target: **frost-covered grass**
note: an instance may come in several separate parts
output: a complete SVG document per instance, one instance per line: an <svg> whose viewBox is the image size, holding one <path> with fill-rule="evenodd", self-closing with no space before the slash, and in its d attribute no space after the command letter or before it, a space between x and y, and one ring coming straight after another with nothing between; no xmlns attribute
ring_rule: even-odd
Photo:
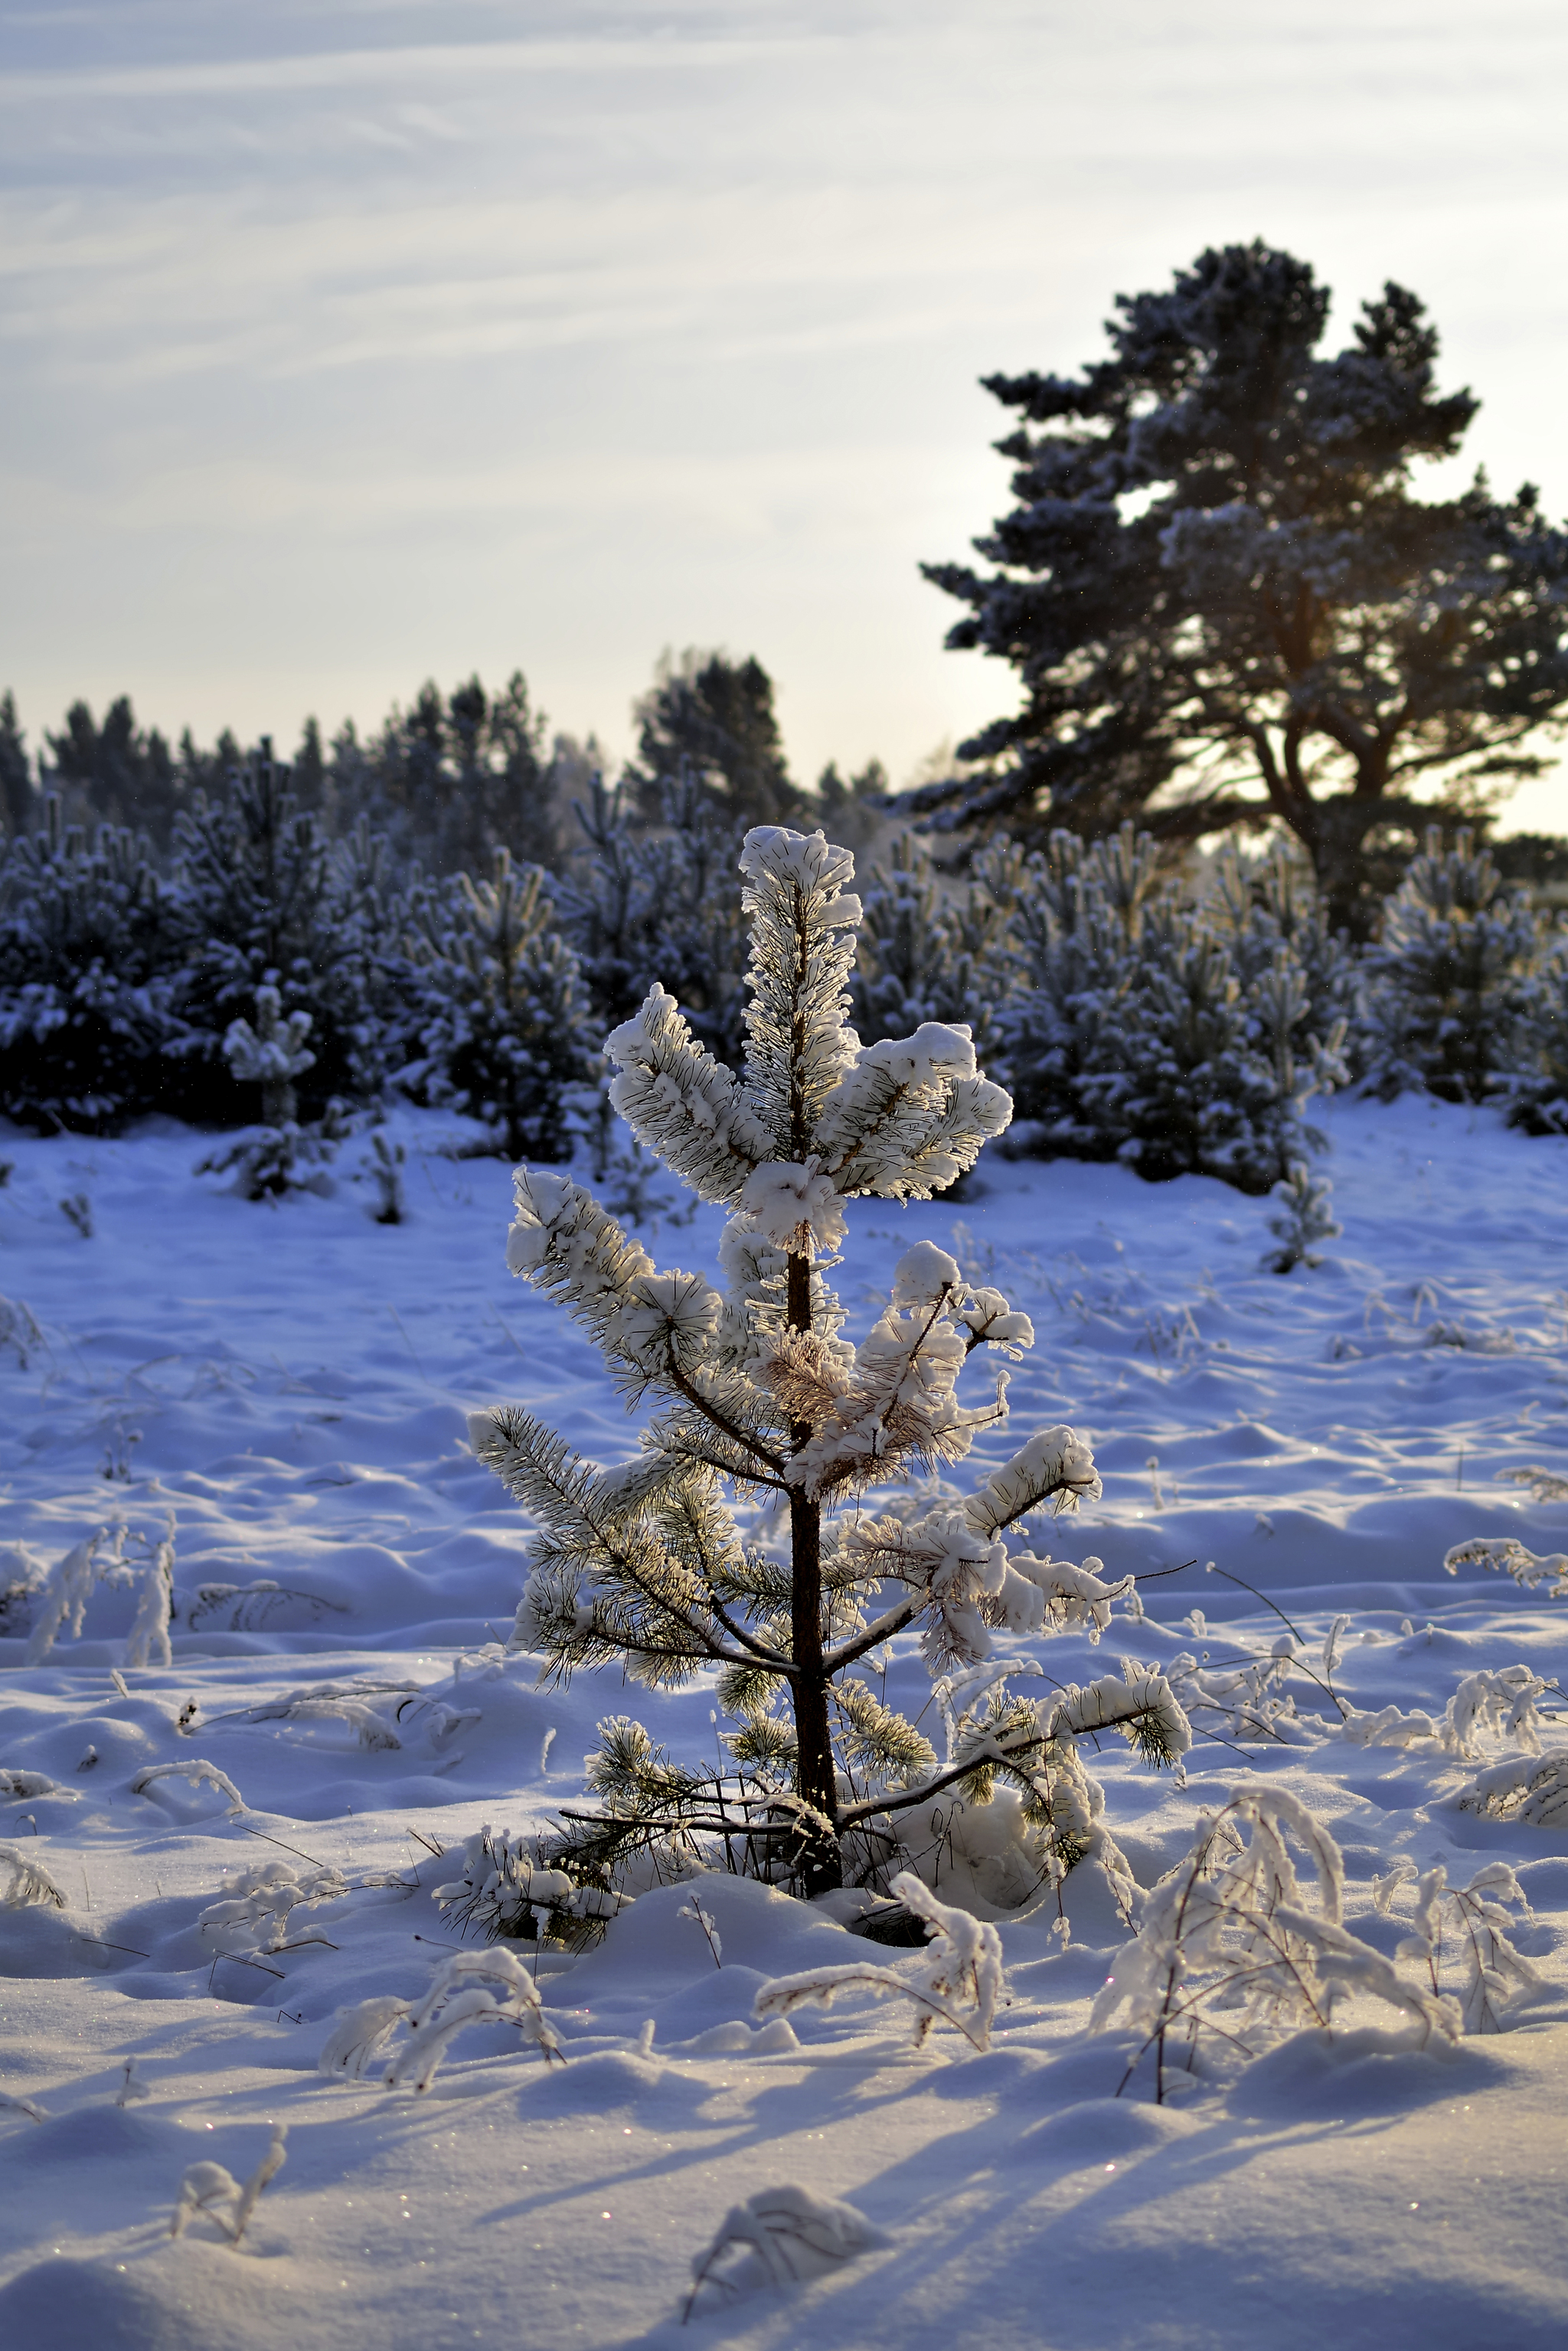
<svg viewBox="0 0 1568 2351"><path fill-rule="evenodd" d="M1 1467L0 1721L0 2340L139 2346L685 2342L1076 2345L1560 2344L1568 2320L1561 2224L1568 1865L1564 1601L1451 1547L1511 1538L1540 1560L1568 1551L1568 1143L1507 1135L1490 1116L1406 1100L1329 1107L1338 1238L1285 1279L1260 1270L1273 1207L1197 1178L1150 1188L1122 1170L985 1163L963 1207L849 1205L853 1274L877 1286L916 1238L956 1249L1036 1323L1005 1431L976 1448L993 1468L1032 1426L1067 1420L1091 1440L1106 1491L1051 1547L1142 1577L1145 1621L1016 1648L1060 1681L1086 1681L1126 1654L1173 1678L1197 1733L1183 1787L1117 1749L1091 1762L1138 1886L1176 1867L1242 1780L1332 1835L1343 1860L1337 1927L1459 2030L1456 2038L1375 1996L1379 1970L1314 1929L1315 1984L1350 1983L1330 2030L1220 2005L1193 2050L1177 2026L1156 2076L1123 2006L1092 2035L1089 2014L1127 1940L1122 1888L1088 1865L1067 1880L1065 1944L1053 1900L1016 1911L1006 1839L945 1882L996 1920L1007 1980L984 2055L942 2020L913 2048L910 2001L855 1996L757 2018L765 1982L930 1965L757 1885L722 1877L642 1895L586 1955L510 1943L530 1984L448 1970L458 1927L435 1901L477 1830L523 1831L577 1792L596 1719L626 1702L613 1677L539 1691L529 1661L501 1653L522 1581L527 1528L465 1446L465 1414L497 1400L527 1404L601 1462L626 1458L633 1434L587 1341L503 1270L510 1179L501 1163L435 1156L449 1122L400 1118L408 1220L378 1226L373 1185L253 1206L190 1174L201 1139L173 1128L112 1144L5 1138L16 1171L0 1196ZM716 1758L706 1681L635 1708L685 1761ZM26 1603L4 1599L104 1530L91 1556L55 1580L60 1618L42 1662L27 1665ZM1496 2033L1473 1991L1476 1939L1497 1931L1541 1985L1497 1974ZM159 1663L146 1601L173 1513L172 1662ZM713 1273L719 1218L703 1209L654 1253ZM910 1635L893 1644L888 1699L917 1715L931 1696ZM1487 1922L1507 1865L1535 1914ZM288 2159L231 2231L282 2124ZM716 2264L681 2331L694 2258ZM1301 1870L1300 1907L1321 1917L1320 1871ZM58 1203L87 1199L92 1237Z"/></svg>

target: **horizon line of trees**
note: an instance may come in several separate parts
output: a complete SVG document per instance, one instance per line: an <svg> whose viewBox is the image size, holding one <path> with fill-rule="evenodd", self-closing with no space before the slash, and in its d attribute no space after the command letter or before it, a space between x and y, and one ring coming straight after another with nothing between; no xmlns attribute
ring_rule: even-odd
<svg viewBox="0 0 1568 2351"><path fill-rule="evenodd" d="M345 838L362 819L386 839L395 862L437 875L485 872L501 847L517 861L553 868L580 845L571 809L613 765L596 738L550 730L519 668L496 691L476 674L444 693L433 679L366 735L348 718L328 741L312 716L287 768L292 797L335 838ZM716 812L735 823L780 822L814 814L863 838L892 787L876 759L845 779L832 762L809 789L789 775L776 715L773 679L756 658L694 649L660 656L651 688L633 705L638 750L620 769L619 785L634 822L658 825L665 780L694 773ZM145 836L157 862L169 860L180 814L217 795L256 757L274 758L271 737L246 745L228 727L204 747L186 726L176 743L138 721L130 694L113 699L99 717L79 698L30 755L12 690L0 695L0 834L16 838L38 829L50 797L59 799L62 822L93 835L99 824Z"/></svg>

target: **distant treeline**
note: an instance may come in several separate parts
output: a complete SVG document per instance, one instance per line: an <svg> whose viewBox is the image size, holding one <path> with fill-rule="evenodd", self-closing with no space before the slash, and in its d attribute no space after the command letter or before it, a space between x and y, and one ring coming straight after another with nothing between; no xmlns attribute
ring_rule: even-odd
<svg viewBox="0 0 1568 2351"><path fill-rule="evenodd" d="M554 868L581 844L572 810L609 763L597 739L551 732L519 670L497 691L475 676L445 694L432 681L365 737L347 719L328 742L312 717L287 762L292 798L334 838L346 838L361 820L385 839L400 871L417 863L427 874L488 872L495 851L505 847L516 861ZM880 801L889 782L876 761L846 782L831 765L809 794L790 778L779 736L772 680L758 660L691 652L659 662L653 684L637 704L638 753L622 776L623 798L650 822L659 821L661 781L688 769L698 774L716 808L735 820L777 822L806 814L855 825L855 805ZM116 698L99 717L78 700L30 756L11 693L0 699L0 819L13 836L36 830L48 797L58 797L62 820L92 834L100 823L146 835L157 860L169 858L180 813L222 792L256 748L226 728L206 747L186 727L177 744L138 722L130 695Z"/></svg>

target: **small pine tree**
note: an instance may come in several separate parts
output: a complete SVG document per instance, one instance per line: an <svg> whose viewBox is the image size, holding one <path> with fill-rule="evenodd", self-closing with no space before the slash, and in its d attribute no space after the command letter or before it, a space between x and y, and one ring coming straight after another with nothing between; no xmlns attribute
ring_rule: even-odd
<svg viewBox="0 0 1568 2351"><path fill-rule="evenodd" d="M1368 955L1363 1045L1371 1085L1385 1100L1407 1088L1424 1089L1448 1101L1478 1102L1507 1077L1519 1023L1530 1009L1531 983L1542 961L1545 937L1522 893L1508 893L1490 852L1461 828L1446 852L1435 826L1385 909L1380 940Z"/></svg>
<svg viewBox="0 0 1568 2351"><path fill-rule="evenodd" d="M1343 1228L1333 1217L1330 1186L1325 1179L1312 1176L1304 1160L1292 1162L1286 1176L1271 1188L1279 1207L1268 1223L1277 1245L1263 1259L1266 1269L1284 1276L1301 1263L1312 1270L1322 1262L1317 1243L1338 1237Z"/></svg>
<svg viewBox="0 0 1568 2351"><path fill-rule="evenodd" d="M147 838L101 825L90 845L82 828L64 825L58 797L49 797L41 831L12 840L0 853L0 1112L41 1131L107 1132L161 1102L170 1072L166 1056L184 1033L174 1009L180 937L173 895L154 869Z"/></svg>
<svg viewBox="0 0 1568 2351"><path fill-rule="evenodd" d="M223 1042L235 1019L254 1022L258 987L276 986L286 1015L308 1014L313 1061L300 1098L309 1114L353 1091L352 1046L338 1018L341 992L335 977L356 956L356 940L341 925L330 884L331 850L318 819L294 799L287 768L276 762L265 737L255 758L233 772L222 799L198 790L174 820L174 888L188 945L177 1002L187 1030L179 1107L191 1117L221 1124L243 1122L250 1106L226 1062Z"/></svg>
<svg viewBox="0 0 1568 2351"><path fill-rule="evenodd" d="M315 1056L305 1041L311 1025L309 1014L297 1010L285 1018L278 991L269 977L256 992L255 1023L241 1019L231 1023L224 1040L224 1053L232 1075L241 1083L260 1087L262 1123L273 1128L296 1120L298 1103L293 1081L314 1064Z"/></svg>
<svg viewBox="0 0 1568 2351"><path fill-rule="evenodd" d="M567 1115L570 1093L591 1074L586 1008L577 960L559 931L541 867L515 868L505 849L497 851L493 880L476 883L463 873L449 883L416 891L411 903L408 945L422 1007L421 1059L401 1080L434 1104L464 1110L491 1128L495 1150L551 1161L570 1155Z"/></svg>
<svg viewBox="0 0 1568 2351"><path fill-rule="evenodd" d="M1114 1593L1092 1573L1006 1549L1005 1532L1046 1503L1067 1509L1101 1489L1088 1447L1065 1426L1038 1432L964 1502L906 1500L876 1516L862 1506L874 1489L906 1484L912 1468L953 1465L1006 1416L1004 1378L991 1404L962 1409L956 1382L972 1352L1032 1344L1030 1323L927 1241L902 1258L889 1302L858 1350L842 1338L843 1311L825 1280L844 1234L846 1197L924 1198L955 1180L1009 1120L1009 1099L979 1073L967 1029L927 1022L910 1038L862 1046L844 1019L861 912L849 853L815 836L765 827L747 834L740 862L751 929L747 1058L738 1080L696 1044L673 998L658 987L607 1042L615 1106L643 1144L695 1193L731 1212L721 1250L723 1293L696 1273L662 1272L585 1188L520 1167L507 1263L585 1324L630 1402L654 1401L640 1458L624 1470L597 1471L528 1411L504 1406L473 1416L473 1446L535 1518L538 1531L515 1638L542 1654L547 1678L608 1663L654 1687L718 1667L733 1774L685 1771L626 1719L607 1721L590 1778L603 1810L569 1821L558 1853L582 1869L613 1870L651 1847L686 1862L716 1841L739 1866L814 1894L883 1869L898 1852L898 1820L949 1788L981 1804L1010 1782L1045 1877L1093 1847L1096 1804L1075 1752L1079 1737L1115 1729L1159 1763L1186 1746L1187 1725L1158 1673L1135 1669L1032 1703L1004 1692L1005 1670L986 1672L993 1627L1019 1635L1108 1618ZM917 1624L953 1725L948 1762L855 1671L897 1634ZM780 1552L743 1537L735 1504L770 1503L787 1525Z"/></svg>

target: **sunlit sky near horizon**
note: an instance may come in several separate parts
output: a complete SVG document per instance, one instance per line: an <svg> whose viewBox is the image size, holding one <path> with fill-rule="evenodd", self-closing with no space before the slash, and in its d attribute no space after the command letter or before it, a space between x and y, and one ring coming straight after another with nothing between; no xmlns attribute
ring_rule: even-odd
<svg viewBox="0 0 1568 2351"><path fill-rule="evenodd" d="M272 0L265 10L193 0L21 6L0 0L0 496L5 519L0 663L34 744L73 699L130 692L145 722L295 741L306 714L372 725L423 681L524 672L553 725L631 750L630 705L664 646L723 645L768 665L796 775L881 756L896 778L1013 700L1010 672L941 647L954 608L918 577L918 560L959 555L1007 501L999 411L977 381L995 368L1074 367L1097 354L1113 293L1161 284L1206 245L1261 236L1309 257L1336 293L1331 343L1386 277L1416 287L1443 332L1443 378L1482 395L1461 470L1484 461L1500 488L1536 480L1553 516L1568 511L1563 381L1568 371L1568 13L1542 0L1103 0L1092 10L1055 0ZM1509 821L1568 831L1563 775L1525 788Z"/></svg>

